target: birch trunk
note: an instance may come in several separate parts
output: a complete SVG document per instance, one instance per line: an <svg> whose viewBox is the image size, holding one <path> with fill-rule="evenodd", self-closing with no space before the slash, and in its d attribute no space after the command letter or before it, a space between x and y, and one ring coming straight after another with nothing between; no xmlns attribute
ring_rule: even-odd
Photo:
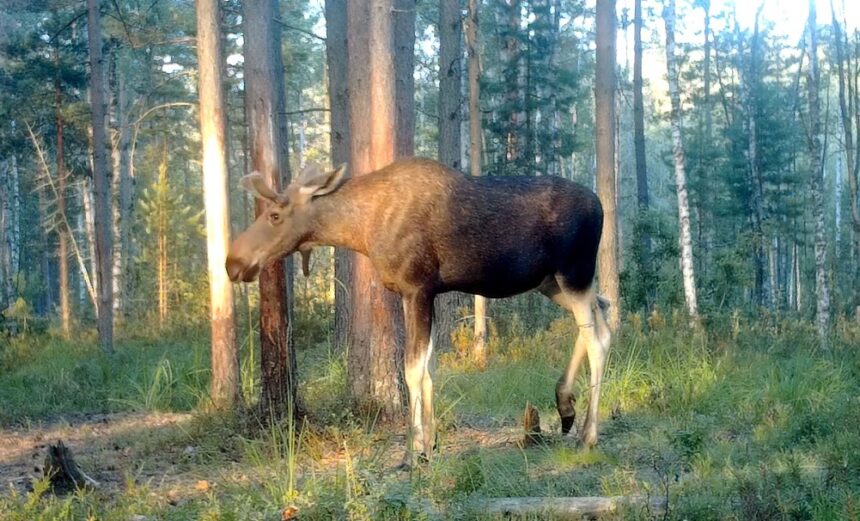
<svg viewBox="0 0 860 521"><path fill-rule="evenodd" d="M833 36L835 45L838 77L838 91L840 112L843 134L846 163L846 175L850 194L851 232L853 250L852 255L854 262L854 281L860 280L860 198L858 198L858 180L856 174L856 164L857 158L855 154L854 137L851 114L852 110L857 110L853 103L850 79L846 79L846 57L842 29L836 18L836 12L831 1ZM853 299L855 305L860 304L860 287L855 282ZM839 208L840 199L837 199L837 208Z"/></svg>
<svg viewBox="0 0 860 521"><path fill-rule="evenodd" d="M830 298L827 274L827 239L825 221L823 186L823 168L819 92L819 75L817 51L817 24L814 0L809 1L809 18L807 30L807 51L809 55L809 66L807 72L807 89L809 117L809 135L808 144L811 167L811 188L813 204L816 308L816 323L822 348L827 349L830 324Z"/></svg>
<svg viewBox="0 0 860 521"><path fill-rule="evenodd" d="M675 0L668 0L668 4L663 13L666 29L666 47L669 91L671 103L671 129L673 144L673 155L678 207L679 229L679 240L681 253L680 261L687 312L692 319L698 320L698 309L694 270L689 206L686 182L685 155L682 137L682 117L675 50Z"/></svg>
<svg viewBox="0 0 860 521"><path fill-rule="evenodd" d="M98 267L96 251L94 208L93 193L91 180L85 177L79 185L81 204L83 209L86 239L87 253L89 261L89 274L95 293L99 295L98 276L97 278ZM97 315L97 305L94 305L94 311Z"/></svg>
<svg viewBox="0 0 860 521"><path fill-rule="evenodd" d="M470 175L475 176L481 176L481 161L483 144L480 106L479 102L480 90L479 78L480 72L480 45L478 39L479 31L478 0L469 0L466 30L466 39L468 58L469 114L470 135L469 146L469 159ZM474 314L475 318L474 335L474 343L472 349L473 358L480 367L486 367L487 315L486 317L487 299L477 294L474 298Z"/></svg>

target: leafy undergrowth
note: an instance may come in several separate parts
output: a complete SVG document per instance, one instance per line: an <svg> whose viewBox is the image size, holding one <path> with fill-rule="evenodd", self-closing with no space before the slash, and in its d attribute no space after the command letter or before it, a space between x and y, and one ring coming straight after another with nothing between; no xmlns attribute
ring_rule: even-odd
<svg viewBox="0 0 860 521"><path fill-rule="evenodd" d="M311 418L301 426L288 423L262 428L249 419L206 413L207 356L205 340L124 343L113 357L104 357L91 344L73 345L45 339L16 341L0 351L0 437L53 435L57 418L78 418L59 432L96 433L79 439L80 464L104 484L100 489L58 498L45 491L45 482L36 482L31 493L12 485L0 497L0 519L278 519L286 506L298 509L300 519L468 519L485 517L469 507L475 498L523 496L668 495L668 519L860 519L860 329L841 323L827 352L818 349L813 330L800 322L748 323L737 317L708 325L709 334L670 319L651 317L646 328L634 316L615 340L604 383L599 447L588 451L559 436L553 389L574 341L570 320L556 321L544 332L494 340L489 368L481 372L452 353L441 353L435 378L440 452L432 461L408 474L394 469L403 453L403 427L377 425L373 418L356 417L347 411L344 358L323 347L301 352L302 393ZM518 445L520 416L527 401L539 408L547 444L525 449ZM161 423L112 430L93 424L121 425L132 413L162 419ZM648 519L650 512L630 510L615 514L618 519ZM578 413L587 401L587 384L580 378ZM244 377L255 381L248 366Z"/></svg>

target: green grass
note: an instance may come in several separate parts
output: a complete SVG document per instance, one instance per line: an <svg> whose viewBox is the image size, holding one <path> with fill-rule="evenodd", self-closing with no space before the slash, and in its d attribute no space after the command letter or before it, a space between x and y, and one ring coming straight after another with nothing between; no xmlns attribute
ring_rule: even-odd
<svg viewBox="0 0 860 521"><path fill-rule="evenodd" d="M59 499L37 488L30 494L0 494L0 519L127 519L136 514L158 519L276 519L283 506L296 505L303 519L416 519L483 518L468 505L476 497L624 495L669 495L669 519L857 519L860 515L860 332L856 325L839 324L829 352L819 351L812 328L792 321L762 325L735 317L711 324L708 333L686 327L681 321L652 318L648 333L634 316L615 339L604 383L599 447L588 451L560 438L552 390L574 343L570 320L554 321L546 331L494 339L489 367L482 373L450 353L441 354L435 377L441 451L433 461L410 475L392 471L385 455L403 441L387 435L404 431L402 426L368 429L373 422L346 411L344 358L324 347L301 352L302 392L312 417L305 425L282 424L260 429L240 418L205 414L208 357L204 340L123 343L110 359L88 344L78 346L45 339L18 341L0 349L0 420L4 425L28 424L69 412L143 410L196 411L192 424L137 447L135 457L176 461L176 470L189 480L204 479L216 485L207 491L185 494L180 501L170 501L159 482L129 475L120 490L89 492ZM527 400L539 408L544 429L552 433L546 445L524 449L512 443L479 444L468 431L493 436L514 432ZM579 379L577 412L582 415L587 399L586 381ZM647 513L631 511L616 514L619 519L647 519ZM197 447L192 455L182 454L183 446Z"/></svg>

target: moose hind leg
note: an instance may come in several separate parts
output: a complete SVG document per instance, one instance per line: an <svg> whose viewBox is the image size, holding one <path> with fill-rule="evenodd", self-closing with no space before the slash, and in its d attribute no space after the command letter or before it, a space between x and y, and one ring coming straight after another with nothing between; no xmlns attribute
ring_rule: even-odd
<svg viewBox="0 0 860 521"><path fill-rule="evenodd" d="M576 399L573 391L573 387L584 357L587 352L587 338L580 332L576 339L571 357L565 370L557 382L555 392L557 409L560 416L562 434L566 436L571 430L575 421L575 407ZM573 304L576 297L571 291L562 289L555 277L549 277L539 286L538 290L562 308L574 312Z"/></svg>
<svg viewBox="0 0 860 521"><path fill-rule="evenodd" d="M431 330L432 304L426 297L417 296L409 299L404 298L404 310L407 333L407 341L405 363L405 377L409 393L410 430L408 438L408 451L412 464L421 456L429 458L432 447L431 441L435 436L432 401L432 381L429 369L429 361L432 353L433 345Z"/></svg>
<svg viewBox="0 0 860 521"><path fill-rule="evenodd" d="M606 311L610 303L603 297L597 294L591 303L594 325L594 337L588 348L588 353L590 369L590 379L591 395L582 434L582 442L587 446L594 446L597 442L598 408L603 374L606 358L609 352L611 335L606 318Z"/></svg>

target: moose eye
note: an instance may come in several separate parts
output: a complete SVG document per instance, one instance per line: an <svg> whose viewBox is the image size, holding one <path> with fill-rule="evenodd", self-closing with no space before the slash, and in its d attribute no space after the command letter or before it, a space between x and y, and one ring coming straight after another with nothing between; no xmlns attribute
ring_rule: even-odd
<svg viewBox="0 0 860 521"><path fill-rule="evenodd" d="M281 221L281 217L280 214L274 212L269 214L269 219L272 224L277 224Z"/></svg>

